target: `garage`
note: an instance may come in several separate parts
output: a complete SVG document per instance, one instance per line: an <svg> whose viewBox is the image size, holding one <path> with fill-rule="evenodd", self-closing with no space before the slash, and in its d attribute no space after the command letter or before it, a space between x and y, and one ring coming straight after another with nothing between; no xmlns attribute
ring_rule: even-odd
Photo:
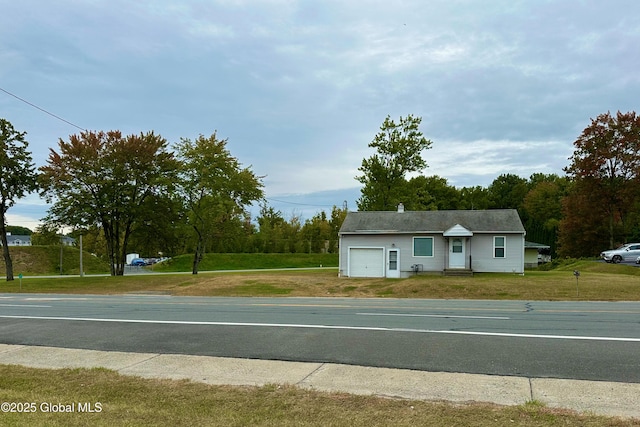
<svg viewBox="0 0 640 427"><path fill-rule="evenodd" d="M384 266L384 248L349 248L349 271L348 275L351 277L385 277Z"/></svg>

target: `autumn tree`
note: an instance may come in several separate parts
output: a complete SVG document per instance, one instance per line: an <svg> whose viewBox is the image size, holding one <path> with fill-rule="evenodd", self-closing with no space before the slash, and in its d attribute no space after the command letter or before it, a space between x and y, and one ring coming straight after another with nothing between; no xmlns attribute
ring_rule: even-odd
<svg viewBox="0 0 640 427"><path fill-rule="evenodd" d="M26 133L17 131L10 122L4 119L0 119L0 241L2 245L7 281L14 280L12 259L8 248L6 214L9 208L13 206L17 200L37 189L37 176L31 154L27 151L28 143L25 139Z"/></svg>
<svg viewBox="0 0 640 427"><path fill-rule="evenodd" d="M591 120L591 123L574 142L574 153L569 159L572 163L564 170L574 183L569 199L565 205L564 218L560 226L565 228L561 234L562 253L574 255L595 255L606 246L613 248L618 243L625 242L631 230L638 222L638 214L635 203L640 193L640 117L634 112L612 114L608 112ZM592 221L580 221L580 214L588 211L590 217L597 212L600 216L598 221L606 227L606 241L591 241L592 247L585 249L583 236L589 235L594 231L587 228L593 225Z"/></svg>
<svg viewBox="0 0 640 427"><path fill-rule="evenodd" d="M41 168L41 180L47 200L54 203L49 211L48 222L78 229L89 229L97 226L102 228L112 275L123 275L130 237L142 218L148 217L149 212L145 212L145 201L155 195L171 193L178 165L172 153L168 152L166 140L153 132L123 137L120 131L98 132L87 131L69 137L69 141L59 140L58 151L51 149L47 164Z"/></svg>
<svg viewBox="0 0 640 427"><path fill-rule="evenodd" d="M365 186L361 190L361 197L357 200L358 210L395 210L398 204L411 196L407 184L406 176L410 173L421 171L427 167L427 163L422 157L422 151L431 148L432 142L424 137L419 128L422 118L409 115L405 118L401 117L398 123L387 116L380 128L379 132L368 146L376 149L376 153L370 157L363 160L360 169L363 174L355 178Z"/></svg>
<svg viewBox="0 0 640 427"><path fill-rule="evenodd" d="M250 167L243 167L237 158L233 157L227 147L227 139L218 139L215 132L209 138L200 135L195 141L183 138L176 148L177 155L182 163L180 171L179 186L185 205L188 224L193 232L196 244L192 269L192 274L197 274L199 265L212 239L223 239L227 234L229 225L240 223L245 216L247 205L263 198L263 186L260 177L256 176Z"/></svg>

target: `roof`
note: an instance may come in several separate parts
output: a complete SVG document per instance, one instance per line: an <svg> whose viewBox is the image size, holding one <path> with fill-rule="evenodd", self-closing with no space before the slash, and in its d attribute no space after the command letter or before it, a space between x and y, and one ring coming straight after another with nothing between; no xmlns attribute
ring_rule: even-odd
<svg viewBox="0 0 640 427"><path fill-rule="evenodd" d="M526 241L525 242L524 248L545 249L550 249L550 246L548 245L532 242Z"/></svg>
<svg viewBox="0 0 640 427"><path fill-rule="evenodd" d="M407 211L403 212L391 211L377 211L349 212L342 225L339 234L397 234L423 232L428 233L443 233L455 226L459 225L474 233L488 233L495 232L526 233L516 209L493 209L491 210L451 210L429 211Z"/></svg>
<svg viewBox="0 0 640 427"><path fill-rule="evenodd" d="M30 242L31 240L31 236L27 235L7 235L7 243L10 244L17 241L24 242Z"/></svg>

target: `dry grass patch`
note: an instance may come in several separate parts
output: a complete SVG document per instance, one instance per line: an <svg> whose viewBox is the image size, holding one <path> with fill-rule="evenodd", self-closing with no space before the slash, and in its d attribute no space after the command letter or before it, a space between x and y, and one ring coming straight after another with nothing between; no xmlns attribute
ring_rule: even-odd
<svg viewBox="0 0 640 427"><path fill-rule="evenodd" d="M640 301L640 268L590 262L580 264L581 276L577 281L572 268L549 271L529 271L524 275L487 273L466 277L450 277L434 274L424 274L403 279L367 278L341 278L337 276L337 269L281 271L263 271L235 273L167 274L158 275L144 274L119 277L66 277L53 279L31 278L23 280L21 292L56 293L116 294L143 292L151 292L185 296L250 296L331 297L356 297L360 298L377 297L448 299L543 300ZM19 292L18 280L3 285L3 292Z"/></svg>
<svg viewBox="0 0 640 427"><path fill-rule="evenodd" d="M484 426L507 425L532 426L638 426L640 421L583 415L563 410L553 410L535 403L513 407L504 407L482 404L454 405L443 403L390 399L302 390L292 386L237 387L208 385L186 381L157 380L123 376L105 369L77 369L49 370L0 365L0 389L5 402L34 402L37 409L35 413L0 413L0 424L8 426L121 426L158 426L162 425L181 426L205 425L236 426L256 425L263 426L404 426L427 425ZM54 413L41 411L49 404L75 405L72 413ZM92 413L80 412L78 403L92 403L94 409L100 404L101 411Z"/></svg>

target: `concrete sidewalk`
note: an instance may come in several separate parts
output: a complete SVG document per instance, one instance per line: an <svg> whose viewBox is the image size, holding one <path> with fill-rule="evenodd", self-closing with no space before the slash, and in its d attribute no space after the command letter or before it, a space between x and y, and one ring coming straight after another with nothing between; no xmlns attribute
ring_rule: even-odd
<svg viewBox="0 0 640 427"><path fill-rule="evenodd" d="M187 379L198 382L222 385L242 385L289 384L308 389L421 400L443 400L457 403L472 402L487 402L503 405L520 405L532 400L541 401L548 406L604 415L640 419L640 384L533 378L430 372L321 363L288 362L201 356L115 352L0 344L0 364L11 364L46 369L103 367L123 374L148 378Z"/></svg>

